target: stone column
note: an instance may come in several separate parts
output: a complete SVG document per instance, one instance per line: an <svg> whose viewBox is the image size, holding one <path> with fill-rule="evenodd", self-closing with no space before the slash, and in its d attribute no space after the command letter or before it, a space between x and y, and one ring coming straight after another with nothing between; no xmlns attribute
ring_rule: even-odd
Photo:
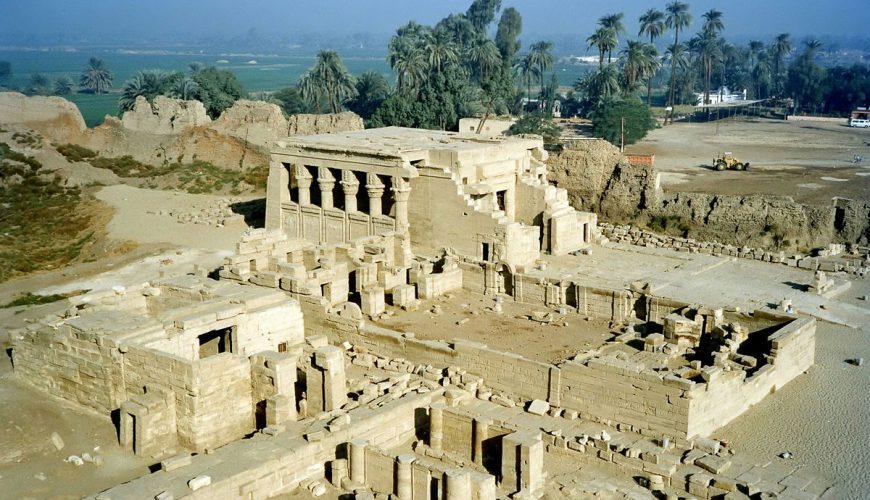
<svg viewBox="0 0 870 500"><path fill-rule="evenodd" d="M502 462L501 481L504 488L511 492L526 492L536 496L543 486L543 463L544 447L539 433L528 431L519 431L505 436L502 442Z"/></svg>
<svg viewBox="0 0 870 500"><path fill-rule="evenodd" d="M382 197L385 189L385 185L380 180L377 174L368 173L367 178L366 188L369 198L369 214L372 216L382 215Z"/></svg>
<svg viewBox="0 0 870 500"><path fill-rule="evenodd" d="M432 449L438 450L442 450L443 440L443 410L446 406L442 403L434 403L430 408L429 445Z"/></svg>
<svg viewBox="0 0 870 500"><path fill-rule="evenodd" d="M468 472L460 469L450 469L445 472L445 485L446 489L445 500L466 500L471 498L471 491L470 476Z"/></svg>
<svg viewBox="0 0 870 500"><path fill-rule="evenodd" d="M408 218L408 204L411 188L408 181L401 177L394 177L392 189L395 203L395 211L396 227L398 231L403 232L407 230L409 225Z"/></svg>
<svg viewBox="0 0 870 500"><path fill-rule="evenodd" d="M358 485L365 485L365 448L369 441L362 439L357 439L350 442L350 480Z"/></svg>
<svg viewBox="0 0 870 500"><path fill-rule="evenodd" d="M488 429L491 422L486 419L473 419L473 439L472 458L475 464L483 465L483 443L488 437Z"/></svg>
<svg viewBox="0 0 870 500"><path fill-rule="evenodd" d="M396 466L396 494L399 500L412 500L413 493L412 484L412 474L411 465L415 457L411 454L402 454L397 457Z"/></svg>
<svg viewBox="0 0 870 500"><path fill-rule="evenodd" d="M266 210L265 225L267 229L281 229L283 225L281 204L292 202L290 195L289 185L290 181L288 170L282 162L273 160L270 163L267 185Z"/></svg>
<svg viewBox="0 0 870 500"><path fill-rule="evenodd" d="M344 202L345 211L349 213L357 211L357 195L360 184L353 171L347 170L342 170L342 179L340 182L344 193L345 203Z"/></svg>
<svg viewBox="0 0 870 500"><path fill-rule="evenodd" d="M334 204L333 199L333 191L336 180L328 168L324 167L318 167L318 176L317 180L321 193L321 207L324 209L328 209L333 208Z"/></svg>
<svg viewBox="0 0 870 500"><path fill-rule="evenodd" d="M308 205L311 203L310 198L310 189L312 182L312 176L305 165L298 165L298 164L294 166L294 170L296 182L298 188L299 198L297 201L300 205Z"/></svg>
<svg viewBox="0 0 870 500"><path fill-rule="evenodd" d="M324 346L316 349L312 358L311 365L306 374L307 395L310 415L315 415L319 413L331 411L339 408L347 402L347 394L344 359L341 349L334 346Z"/></svg>

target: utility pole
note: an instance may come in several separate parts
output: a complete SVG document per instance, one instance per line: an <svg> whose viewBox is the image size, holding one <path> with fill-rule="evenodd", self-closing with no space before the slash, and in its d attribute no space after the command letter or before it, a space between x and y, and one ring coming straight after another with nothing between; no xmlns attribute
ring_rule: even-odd
<svg viewBox="0 0 870 500"><path fill-rule="evenodd" d="M624 135L625 131L624 129L625 125L625 121L624 117L621 117L621 137L620 144L621 142L620 150L623 154L624 152Z"/></svg>

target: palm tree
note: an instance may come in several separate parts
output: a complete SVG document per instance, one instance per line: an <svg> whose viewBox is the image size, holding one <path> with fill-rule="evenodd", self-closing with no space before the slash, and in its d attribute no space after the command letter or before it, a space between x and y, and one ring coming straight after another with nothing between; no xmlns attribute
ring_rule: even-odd
<svg viewBox="0 0 870 500"><path fill-rule="evenodd" d="M668 48L665 54L665 59L671 66L676 71L684 74L689 66L688 49L684 43L682 43Z"/></svg>
<svg viewBox="0 0 870 500"><path fill-rule="evenodd" d="M197 98L200 87L192 78L188 77L178 79L172 86L169 92L170 97L185 100L193 100Z"/></svg>
<svg viewBox="0 0 870 500"><path fill-rule="evenodd" d="M637 85L641 79L649 77L657 70L659 65L657 52L654 46L640 41L628 41L626 47L620 52L624 75L625 84L624 93L629 94L635 90Z"/></svg>
<svg viewBox="0 0 870 500"><path fill-rule="evenodd" d="M64 75L56 79L54 83L54 94L62 96L68 95L72 92L72 88L74 84L72 80L69 76Z"/></svg>
<svg viewBox="0 0 870 500"><path fill-rule="evenodd" d="M102 60L95 57L90 57L88 65L81 75L80 82L80 86L96 94L100 94L105 92L110 88L113 81L113 75L107 68Z"/></svg>
<svg viewBox="0 0 870 500"><path fill-rule="evenodd" d="M648 35L650 39L650 45L654 47L654 40L663 35L666 29L664 13L656 9L649 9L639 18L640 26L638 36ZM651 105L651 92L653 73L647 80L647 105Z"/></svg>
<svg viewBox="0 0 870 500"><path fill-rule="evenodd" d="M596 47L599 53L599 70L603 65L605 53L617 46L617 38L613 32L600 26L594 33L587 38L587 48Z"/></svg>
<svg viewBox="0 0 870 500"><path fill-rule="evenodd" d="M619 74L615 65L606 65L596 71L588 73L575 84L575 89L580 92L586 95L588 99L595 103L599 103L604 99L619 94L620 90Z"/></svg>
<svg viewBox="0 0 870 500"><path fill-rule="evenodd" d="M437 29L430 32L425 36L424 43L424 48L428 56L428 64L430 73L437 74L442 73L447 66L458 62L459 58L457 47L453 42L450 35L446 30L441 29Z"/></svg>
<svg viewBox="0 0 870 500"><path fill-rule="evenodd" d="M756 99L763 97L762 88L769 91L769 89L771 82L771 56L769 50L762 50L756 54L756 60L751 72L752 79L756 87Z"/></svg>
<svg viewBox="0 0 870 500"><path fill-rule="evenodd" d="M723 13L715 9L711 9L702 15L704 22L702 27L702 31L707 32L718 33L724 30L724 26Z"/></svg>
<svg viewBox="0 0 870 500"><path fill-rule="evenodd" d="M174 75L158 69L152 69L139 71L129 80L123 85L119 102L119 107L121 112L132 110L134 107L137 96L143 96L151 103L156 96L167 93L171 84L177 79Z"/></svg>
<svg viewBox="0 0 870 500"><path fill-rule="evenodd" d="M422 51L419 45L419 41L408 36L399 38L395 37L390 41L389 49L388 62L397 75L397 90L402 93L407 92L416 91L424 79L426 66L426 61Z"/></svg>
<svg viewBox="0 0 870 500"><path fill-rule="evenodd" d="M536 68L536 72L539 78L541 89L544 89L544 72L552 68L554 61L553 54L552 56L553 43L548 41L538 41L531 46L530 53L532 66Z"/></svg>
<svg viewBox="0 0 870 500"><path fill-rule="evenodd" d="M691 52L695 54L703 69L704 94L703 103L708 105L710 102L709 96L713 67L714 63L721 59L722 55L719 39L713 31L704 30L691 40L689 44Z"/></svg>
<svg viewBox="0 0 870 500"><path fill-rule="evenodd" d="M790 52L792 51L792 47L789 33L782 33L777 36L772 44L771 51L773 57L774 67L774 90L778 95L782 90L782 79L781 68L784 57Z"/></svg>
<svg viewBox="0 0 870 500"><path fill-rule="evenodd" d="M300 94L305 101L314 105L315 113L320 114L322 111L321 99L323 94L323 88L320 86L316 76L313 72L313 70L307 70L300 78L298 85Z"/></svg>
<svg viewBox="0 0 870 500"><path fill-rule="evenodd" d="M689 26L692 19L688 4L676 0L666 5L667 16L665 21L667 27L674 30L675 34L673 47L671 52L676 55L678 51L680 30ZM668 106L674 107L674 96L676 80L676 67L675 65L676 59L672 59L671 68L671 74L669 90ZM673 118L673 107L670 114L671 123ZM667 122L667 116L665 121Z"/></svg>
<svg viewBox="0 0 870 500"><path fill-rule="evenodd" d="M598 21L599 26L607 31L610 35L609 39L612 41L612 45L608 46L608 63L612 62L612 50L616 48L619 43L617 34L626 32L622 23L623 13L617 13L615 14L609 14L601 17Z"/></svg>
<svg viewBox="0 0 870 500"><path fill-rule="evenodd" d="M805 57L812 61L814 59L816 51L823 45L822 42L816 39L811 39L804 42L805 50Z"/></svg>
<svg viewBox="0 0 870 500"><path fill-rule="evenodd" d="M323 50L318 53L316 62L310 71L315 83L321 88L333 113L338 113L341 109L343 101L356 95L355 80L343 63L338 53L333 50Z"/></svg>
<svg viewBox="0 0 870 500"><path fill-rule="evenodd" d="M497 46L491 39L483 37L478 37L471 45L468 51L468 61L472 64L472 68L478 79L478 82L482 83L486 81L493 71L501 65L501 56Z"/></svg>
<svg viewBox="0 0 870 500"><path fill-rule="evenodd" d="M531 93L530 89L532 80L537 76L537 69L535 66L534 56L530 52L520 59L516 67L518 73L527 86L527 105L531 100Z"/></svg>
<svg viewBox="0 0 870 500"><path fill-rule="evenodd" d="M751 40L748 45L749 66L750 76L752 82L754 99L760 98L760 87L759 82L756 78L756 69L758 66L761 55L764 50L764 46L763 42L756 40Z"/></svg>
<svg viewBox="0 0 870 500"><path fill-rule="evenodd" d="M52 88L51 83L47 77L40 73L33 73L28 86L27 93L33 95L50 95L52 92Z"/></svg>

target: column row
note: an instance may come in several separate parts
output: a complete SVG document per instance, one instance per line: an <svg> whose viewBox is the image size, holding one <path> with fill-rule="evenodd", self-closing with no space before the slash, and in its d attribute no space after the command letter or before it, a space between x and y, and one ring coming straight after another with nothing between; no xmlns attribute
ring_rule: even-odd
<svg viewBox="0 0 870 500"><path fill-rule="evenodd" d="M335 208L334 197L335 183L339 183L343 193L344 211L349 212L359 212L357 195L361 184L358 176L354 171L346 170L341 170L341 181L337 180L329 168L317 167L317 182L319 190L319 205L325 209ZM410 195L410 184L408 180L402 177L391 177L391 184L392 200L394 204L397 227L405 230L408 225L408 203ZM384 215L383 210L383 197L386 187L378 174L366 173L364 186L368 197L368 214L372 216ZM295 200L290 200L303 205L312 205L311 187L315 180L308 167L301 165L293 165L292 170L292 178L298 193Z"/></svg>

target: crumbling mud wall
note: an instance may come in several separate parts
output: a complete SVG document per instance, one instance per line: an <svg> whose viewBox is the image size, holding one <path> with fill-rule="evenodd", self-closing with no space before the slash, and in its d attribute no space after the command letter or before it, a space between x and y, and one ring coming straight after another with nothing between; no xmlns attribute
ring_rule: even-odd
<svg viewBox="0 0 870 500"><path fill-rule="evenodd" d="M78 139L87 129L84 119L75 104L60 97L45 97L39 96L29 97L16 92L0 92L0 124L18 125L36 130L52 140L60 142L72 142Z"/></svg>
<svg viewBox="0 0 870 500"><path fill-rule="evenodd" d="M228 169L244 169L268 165L269 150L274 142L289 135L328 133L361 130L364 126L362 118L351 112L322 115L294 115L286 119L277 105L258 101L239 100L214 121L209 118L201 102L189 100L181 100L158 96L150 103L143 97L137 98L133 109L124 113L121 119L108 115L98 127L88 129L77 107L71 102L59 97L29 97L15 92L0 92L0 124L17 125L35 130L55 144L74 143L98 151L102 156L113 157L128 155L140 162L153 165L200 160Z"/></svg>
<svg viewBox="0 0 870 500"><path fill-rule="evenodd" d="M571 141L562 150L551 154L548 161L551 182L568 190L570 202L578 209L596 211L606 220L622 223L633 222L645 223L657 217L670 218L685 224L694 238L719 241L726 244L759 246L767 248L808 248L824 246L833 242L867 244L870 240L870 205L866 201L837 199L830 205L807 205L796 202L791 197L760 195L720 195L712 193L668 193L661 190L656 169L652 165L630 164L616 147L601 139Z"/></svg>
<svg viewBox="0 0 870 500"><path fill-rule="evenodd" d="M606 219L617 220L633 217L638 211L652 207L657 203L658 189L655 170L649 166L639 166L630 164L621 154L618 148L601 139L584 139L568 142L561 151L551 153L547 162L549 174L548 178L559 187L567 189L571 204L577 209L597 212Z"/></svg>
<svg viewBox="0 0 870 500"><path fill-rule="evenodd" d="M797 247L813 247L824 246L833 241L840 241L833 227L833 208L796 203L791 197L718 195L707 193L678 193L663 196L659 204L648 211L653 216L677 217L690 224L694 231L693 235L698 239L725 241L734 244L757 244L770 247L774 242L774 238L788 242Z"/></svg>

